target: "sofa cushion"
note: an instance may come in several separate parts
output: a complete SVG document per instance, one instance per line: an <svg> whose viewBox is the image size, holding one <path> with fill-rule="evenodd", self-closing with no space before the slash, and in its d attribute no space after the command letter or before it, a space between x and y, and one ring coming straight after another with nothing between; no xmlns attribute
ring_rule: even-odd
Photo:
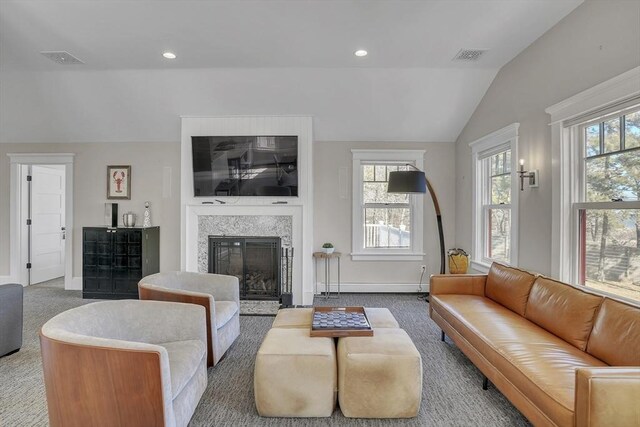
<svg viewBox="0 0 640 427"><path fill-rule="evenodd" d="M587 346L587 352L610 365L621 366L640 366L640 307L631 305L605 298L597 315Z"/></svg>
<svg viewBox="0 0 640 427"><path fill-rule="evenodd" d="M493 263L487 277L485 289L485 295L492 300L506 307L519 315L524 316L527 300L532 286L535 280L536 276L525 271L510 267L497 263Z"/></svg>
<svg viewBox="0 0 640 427"><path fill-rule="evenodd" d="M526 308L525 317L550 332L566 341L580 350L584 351L595 320L596 313L604 298L587 293L566 284L542 277L538 277L531 290Z"/></svg>
<svg viewBox="0 0 640 427"><path fill-rule="evenodd" d="M207 387L208 382L207 369L207 363L204 357L194 374L178 395L174 397L172 403L175 420L175 426L188 426L191 419Z"/></svg>
<svg viewBox="0 0 640 427"><path fill-rule="evenodd" d="M238 310L238 306L235 302L231 301L215 301L215 322L218 329L225 325L235 314Z"/></svg>
<svg viewBox="0 0 640 427"><path fill-rule="evenodd" d="M576 367L606 366L603 362L583 352L523 317L484 297L464 295L437 295L431 297L432 307L436 314L446 321L467 341L475 348L518 389L524 392L534 405L542 409L557 425L573 425L574 409L575 371Z"/></svg>
<svg viewBox="0 0 640 427"><path fill-rule="evenodd" d="M201 364L202 359L206 357L206 345L199 340L188 340L182 341L170 342L159 344L167 350L169 360L172 394L172 400L176 397L190 380Z"/></svg>

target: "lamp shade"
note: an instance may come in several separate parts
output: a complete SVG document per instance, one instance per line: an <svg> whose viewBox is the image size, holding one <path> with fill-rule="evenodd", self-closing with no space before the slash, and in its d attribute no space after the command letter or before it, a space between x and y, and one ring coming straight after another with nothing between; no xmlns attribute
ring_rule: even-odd
<svg viewBox="0 0 640 427"><path fill-rule="evenodd" d="M387 193L427 193L425 173L423 171L415 170L409 170L407 171L393 171L389 173L388 186Z"/></svg>

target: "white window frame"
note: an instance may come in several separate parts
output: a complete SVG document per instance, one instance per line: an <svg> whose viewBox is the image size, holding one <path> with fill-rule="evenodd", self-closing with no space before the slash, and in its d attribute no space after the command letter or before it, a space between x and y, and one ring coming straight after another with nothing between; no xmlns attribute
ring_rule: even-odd
<svg viewBox="0 0 640 427"><path fill-rule="evenodd" d="M574 214L580 206L581 186L582 181L574 178L582 172L581 149L580 144L581 140L580 129L582 124L626 109L640 101L640 67L637 67L549 107L544 111L551 115L552 161L552 237L552 254L551 275L563 281L574 284L578 283L579 256L578 251L578 229ZM612 209L616 208L615 202L609 202ZM604 203L599 207L606 207Z"/></svg>
<svg viewBox="0 0 640 427"><path fill-rule="evenodd" d="M590 202L586 200L586 184L585 143L584 139L585 129L590 126L640 110L640 99L639 104L627 109L593 119L577 125L573 125L571 134L576 138L572 139L570 153L574 161L570 162L573 168L571 175L573 182L571 187L575 189L571 205L571 222L572 258L569 272L572 284L580 284L580 250L581 244L579 211L584 210L607 210L640 209L640 201L624 201L620 202L604 201ZM608 154L615 155L622 151L616 151ZM635 153L640 152L636 148Z"/></svg>
<svg viewBox="0 0 640 427"><path fill-rule="evenodd" d="M483 210L483 196L487 190L487 183L488 179L487 172L482 166L483 162L492 155L508 149L511 149L511 226L510 265L518 266L518 245L519 193L518 176L516 172L518 163L518 135L519 123L514 123L470 143L472 151L472 234L471 269L485 273L489 270L492 260L484 257L484 250L487 240Z"/></svg>
<svg viewBox="0 0 640 427"><path fill-rule="evenodd" d="M411 246L407 248L364 248L363 183L361 169L362 165L372 162L407 164L413 165L420 170L424 170L424 158L425 150L380 150L352 149L352 185L353 189L352 196L352 249L351 256L353 261L422 261L425 255L423 251L423 216L424 196L413 194L409 196L409 206L411 210Z"/></svg>

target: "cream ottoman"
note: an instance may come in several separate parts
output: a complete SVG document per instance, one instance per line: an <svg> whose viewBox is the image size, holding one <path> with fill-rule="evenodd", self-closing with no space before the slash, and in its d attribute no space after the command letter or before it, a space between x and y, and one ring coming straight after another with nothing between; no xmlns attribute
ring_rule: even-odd
<svg viewBox="0 0 640 427"><path fill-rule="evenodd" d="M271 328L303 328L310 329L312 321L312 308L289 308L279 310L273 323ZM399 324L391 313L387 308L364 308L372 328L399 328Z"/></svg>
<svg viewBox="0 0 640 427"><path fill-rule="evenodd" d="M257 354L254 375L254 392L256 405L259 415L267 417L330 417L335 409L337 389L337 373L335 344L333 338L310 338L308 329L282 328L274 328L268 332Z"/></svg>
<svg viewBox="0 0 640 427"><path fill-rule="evenodd" d="M312 319L312 308L286 308L278 310L278 311L272 325L272 328L304 328L308 329L311 327Z"/></svg>
<svg viewBox="0 0 640 427"><path fill-rule="evenodd" d="M337 345L339 402L341 411L346 417L359 418L408 418L417 416L420 407L422 395L422 367L421 356L407 333L403 329L384 328L375 330L373 337L356 337L340 338Z"/></svg>

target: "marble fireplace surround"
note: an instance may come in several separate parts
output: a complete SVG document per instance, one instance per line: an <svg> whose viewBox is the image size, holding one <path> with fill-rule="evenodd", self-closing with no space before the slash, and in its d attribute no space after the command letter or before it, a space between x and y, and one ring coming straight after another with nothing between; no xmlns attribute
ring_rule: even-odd
<svg viewBox="0 0 640 427"><path fill-rule="evenodd" d="M294 304L311 304L313 300L313 288L311 280L303 280L305 271L308 275L312 270L312 258L303 257L303 251L298 248L303 248L302 205L259 205L255 206L239 205L192 205L186 207L186 231L185 254L186 270L208 272L208 235L249 236L277 236L282 238L282 247L293 247L295 252L293 259L292 286L293 300Z"/></svg>
<svg viewBox="0 0 640 427"><path fill-rule="evenodd" d="M198 272L208 272L208 236L258 237L280 237L282 248L292 248L292 217L284 215L242 215L238 216L234 215L203 215L198 217Z"/></svg>

